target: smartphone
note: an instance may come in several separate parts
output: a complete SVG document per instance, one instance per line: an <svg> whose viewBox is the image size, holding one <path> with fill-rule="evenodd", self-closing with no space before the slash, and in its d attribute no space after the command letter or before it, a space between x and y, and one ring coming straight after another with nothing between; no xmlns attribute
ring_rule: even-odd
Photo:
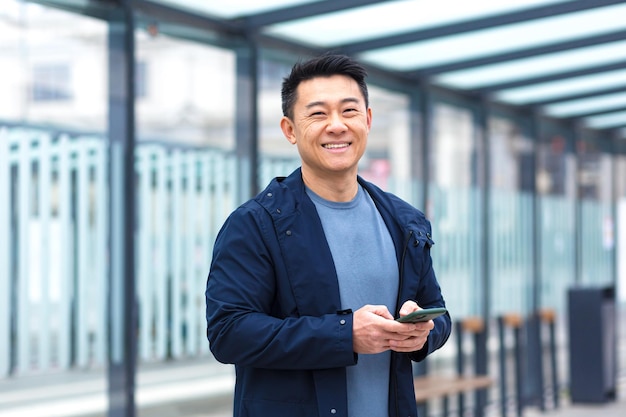
<svg viewBox="0 0 626 417"><path fill-rule="evenodd" d="M403 323L410 323L425 322L444 314L447 312L447 308L429 308L415 311L405 316L396 319L396 321Z"/></svg>

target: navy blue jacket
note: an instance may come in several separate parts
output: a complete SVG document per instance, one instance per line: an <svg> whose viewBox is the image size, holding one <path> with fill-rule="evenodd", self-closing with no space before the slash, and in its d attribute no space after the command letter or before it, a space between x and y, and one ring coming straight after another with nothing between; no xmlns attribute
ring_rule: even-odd
<svg viewBox="0 0 626 417"><path fill-rule="evenodd" d="M216 239L206 290L207 335L212 353L219 362L235 364L236 374L234 413L235 417L347 417L347 396L345 367L357 364L358 355L353 352L352 331L352 310L341 310L338 282L331 254L314 204L306 194L299 168L288 177L274 179L263 192L234 211L226 221ZM371 196L383 218L394 242L400 273L398 308L407 300L413 299L423 308L445 306L432 266L430 248L432 244L430 224L421 212L392 194L386 193L359 177L359 182ZM419 361L444 344L451 331L450 317L446 315L435 319L435 325L424 348L411 354L392 353L390 376L389 417L417 416L413 387L411 360Z"/></svg>

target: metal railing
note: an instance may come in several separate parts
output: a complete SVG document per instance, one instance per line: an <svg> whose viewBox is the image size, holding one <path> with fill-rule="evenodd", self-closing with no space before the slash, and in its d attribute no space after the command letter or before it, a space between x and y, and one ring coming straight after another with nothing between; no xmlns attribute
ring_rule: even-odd
<svg viewBox="0 0 626 417"><path fill-rule="evenodd" d="M108 182L107 148L105 138L94 135L54 134L50 131L15 127L1 127L0 135L0 227L3 231L0 246L1 289L0 328L5 342L0 351L0 375L59 368L99 366L106 363L106 305ZM203 295L214 239L225 217L235 208L234 189L237 179L234 154L222 151L174 148L147 143L136 147L136 175L138 199L135 234L140 325L138 331L139 359L148 361L208 353L202 316Z"/></svg>
<svg viewBox="0 0 626 417"><path fill-rule="evenodd" d="M97 367L106 365L106 297L108 236L108 143L104 136L0 124L0 339L0 376L58 369ZM140 361L156 361L208 354L203 316L205 283L211 258L213 242L225 218L240 202L236 201L238 178L234 153L229 151L139 142L135 148L137 204L135 239L136 278L139 310L138 351ZM453 190L433 187L433 228L436 243L433 261L452 311L456 318L480 312L481 236L476 230L482 208L479 189ZM496 281L492 289L496 313L507 307L522 311L532 283L530 250L532 221L530 196L519 193L493 193L490 211L491 269ZM551 306L564 313L563 300L566 288L573 283L575 258L574 239L575 229L574 202L560 197L542 197L542 273L548 276L541 291L544 299L559 302ZM582 267L586 283L607 283L612 278L611 250L601 223L611 214L611 206L603 202L583 202ZM300 161L261 157L259 183L264 185L271 177L290 174ZM414 203L421 198L420 184L389 180L389 190Z"/></svg>

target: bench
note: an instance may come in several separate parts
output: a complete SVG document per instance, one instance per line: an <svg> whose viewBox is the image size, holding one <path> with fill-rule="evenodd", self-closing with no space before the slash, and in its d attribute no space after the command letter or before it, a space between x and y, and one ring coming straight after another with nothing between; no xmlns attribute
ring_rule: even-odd
<svg viewBox="0 0 626 417"><path fill-rule="evenodd" d="M450 397L457 396L459 403L459 416L465 408L465 395L471 393L479 394L493 385L493 380L486 372L486 361L484 357L486 346L486 336L484 322L481 318L469 318L457 322L455 328L457 332L456 356L456 375L426 374L415 376L414 381L416 403L423 409L421 415L427 416L427 402L436 399L443 399L443 416L448 417L450 410L449 403ZM464 339L469 335L473 336L473 371L467 372L465 362ZM477 417L482 416L485 403L484 398L477 396L475 415Z"/></svg>
<svg viewBox="0 0 626 417"><path fill-rule="evenodd" d="M481 389L489 388L493 383L493 379L489 376L485 375L469 376L428 375L415 377L414 381L416 402L423 403L431 399L441 397L448 397L448 396L471 392Z"/></svg>

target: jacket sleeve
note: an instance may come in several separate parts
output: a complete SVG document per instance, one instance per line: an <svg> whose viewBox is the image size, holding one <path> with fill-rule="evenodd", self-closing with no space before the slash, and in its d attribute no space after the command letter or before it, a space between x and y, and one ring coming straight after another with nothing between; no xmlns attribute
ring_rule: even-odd
<svg viewBox="0 0 626 417"><path fill-rule="evenodd" d="M217 237L205 292L206 306L207 334L212 352L219 362L270 369L322 369L355 365L357 356L353 353L352 338L352 314L348 312L336 312L319 316L299 316L296 305L285 305L291 291L285 274L271 222L257 212L242 207L233 213L225 223Z"/></svg>
<svg viewBox="0 0 626 417"><path fill-rule="evenodd" d="M427 230L418 235L415 246L417 263L413 264L421 266L415 271L419 276L418 280L419 284L417 293L415 299L420 307L424 308L441 307L446 307L444 299L432 265L431 248L434 243L431 238L431 232L430 223L425 221ZM451 319L449 313L438 317L433 320L435 327L431 330L426 344L423 349L411 354L411 359L415 361L421 361L428 355L443 346L448 339L451 332Z"/></svg>

